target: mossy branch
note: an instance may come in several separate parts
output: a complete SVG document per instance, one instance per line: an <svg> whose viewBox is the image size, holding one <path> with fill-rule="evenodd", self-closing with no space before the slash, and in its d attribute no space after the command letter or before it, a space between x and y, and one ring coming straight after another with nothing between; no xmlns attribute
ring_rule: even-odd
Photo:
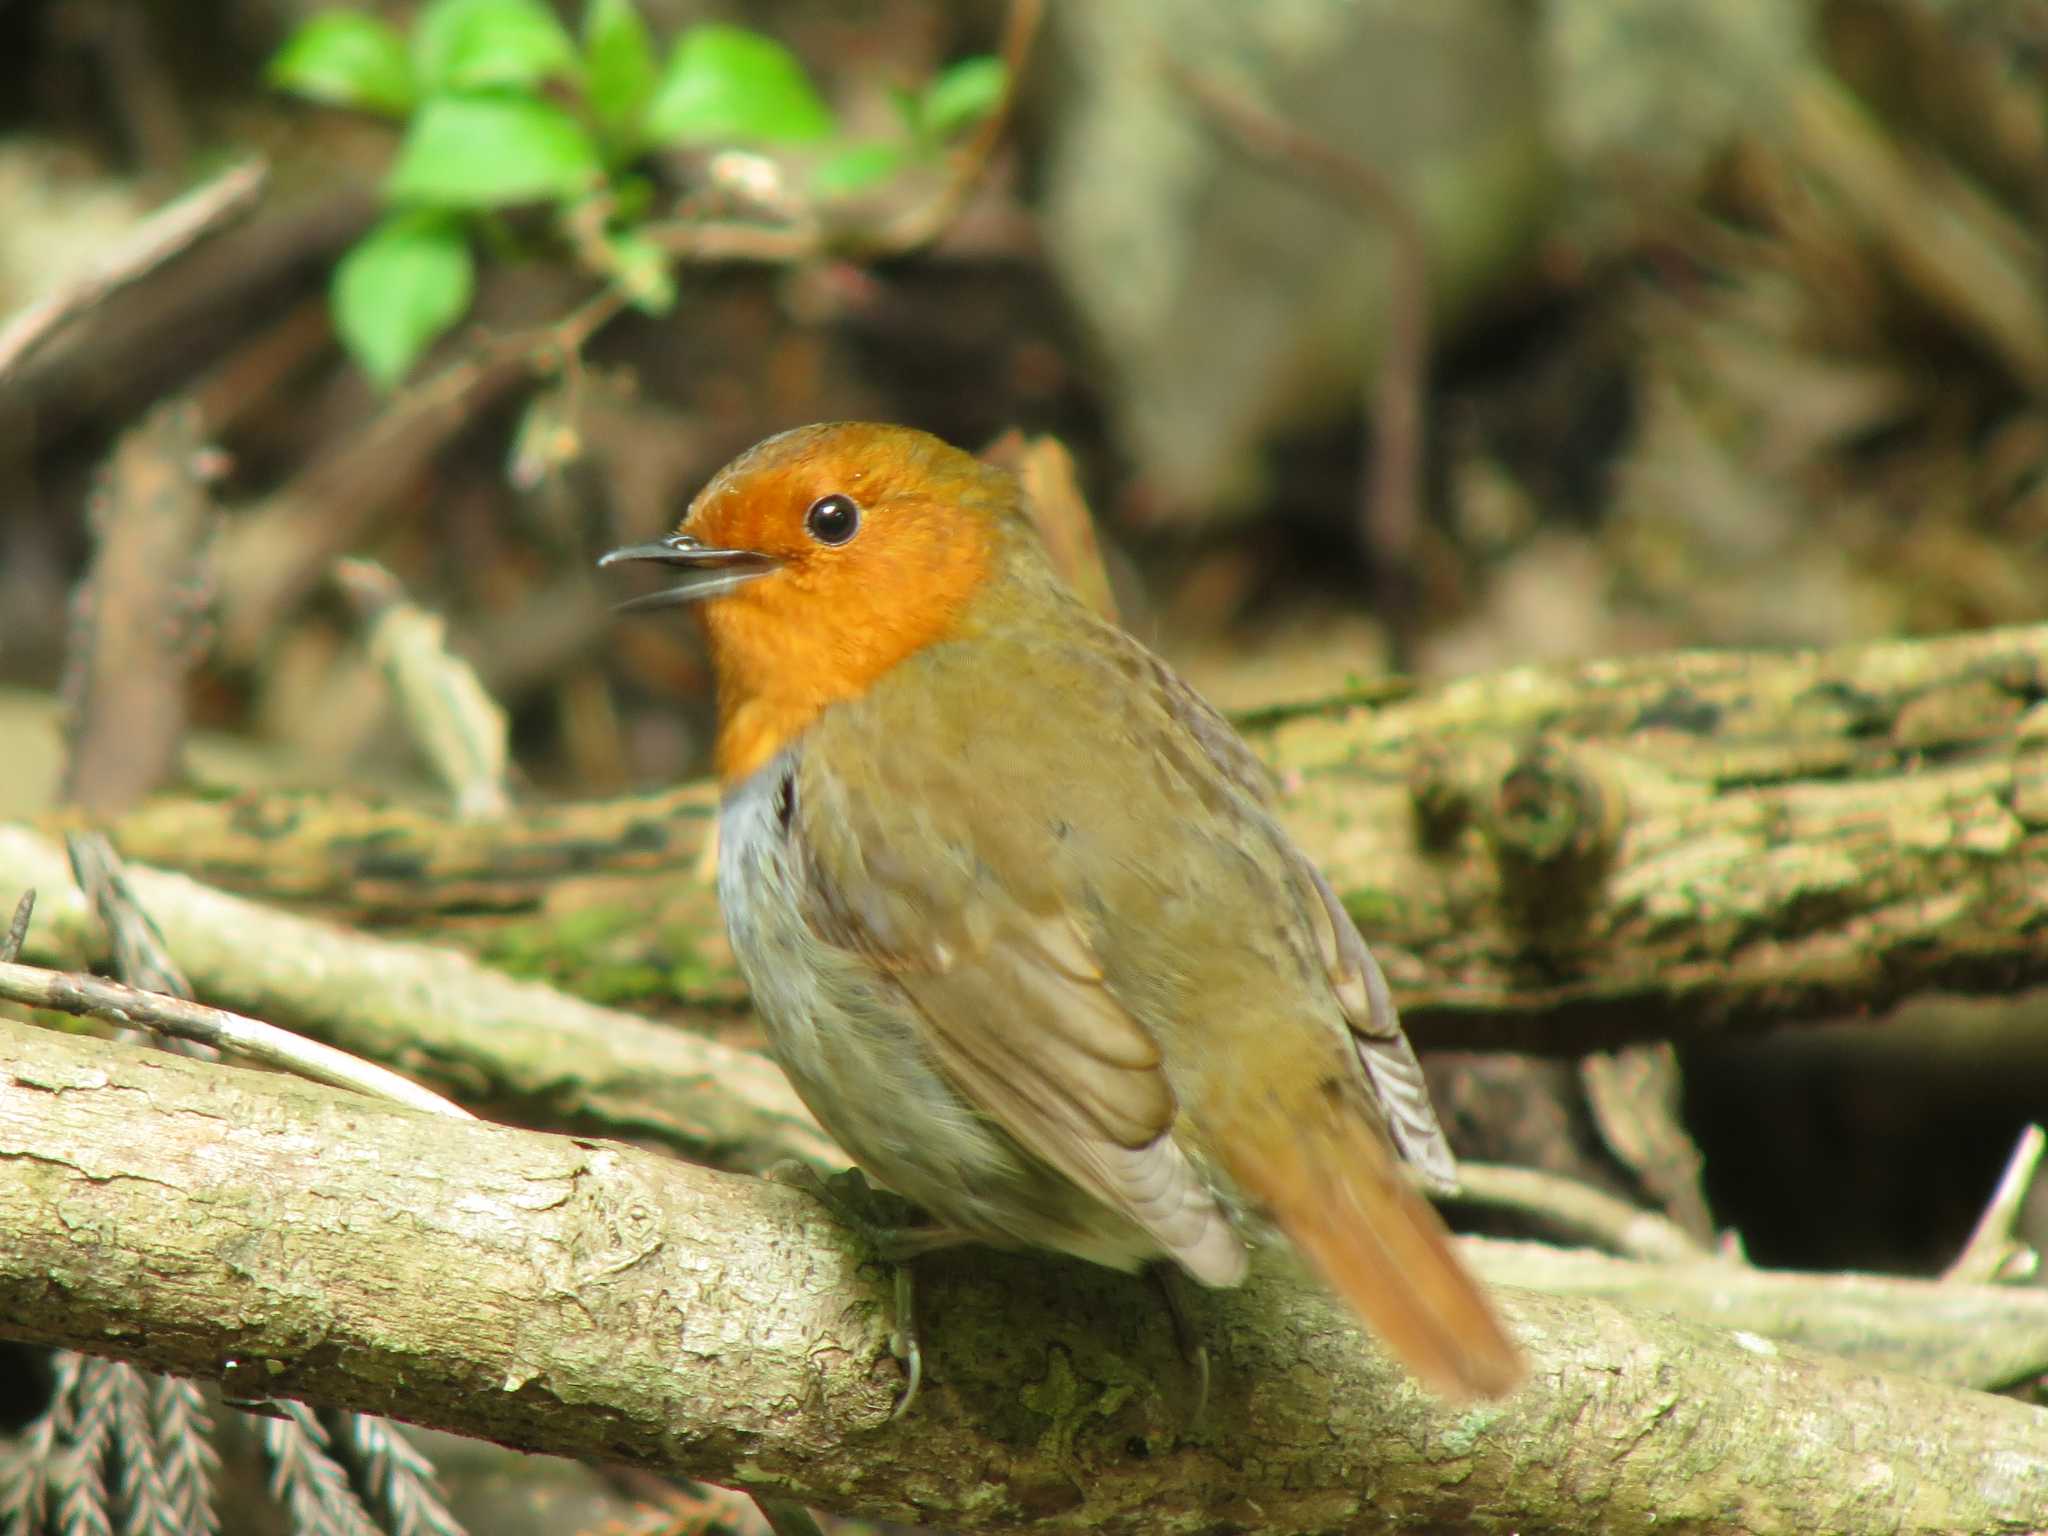
<svg viewBox="0 0 2048 1536"><path fill-rule="evenodd" d="M1672 653L1628 661L1518 669L1409 693L1400 688L1261 712L1240 722L1279 774L1283 817L1349 902L1392 978L1412 1031L1424 1045L1565 1050L1831 1016L1872 1016L1922 990L2004 993L2048 978L2048 626L1817 651ZM483 826L332 795L158 801L112 829L124 855L253 893L415 916L467 907L572 909L592 902L633 916L633 935L607 930L602 955L579 952L574 930L520 929L521 960L575 989L617 995L621 943L633 951L642 996L690 1006L730 1006L739 994L708 887L695 876L712 823L715 791L698 783L640 799L535 808ZM487 949L502 929L470 933Z"/></svg>

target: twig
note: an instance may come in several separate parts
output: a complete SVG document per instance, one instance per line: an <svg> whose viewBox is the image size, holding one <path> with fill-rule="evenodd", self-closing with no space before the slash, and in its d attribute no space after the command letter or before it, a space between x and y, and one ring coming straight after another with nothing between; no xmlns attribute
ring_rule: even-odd
<svg viewBox="0 0 2048 1536"><path fill-rule="evenodd" d="M1643 1187L1663 1205L1667 1214L1696 1240L1707 1245L1714 1241L1714 1226L1702 1185L1703 1153L1680 1119L1681 1076L1675 1048L1668 1040L1589 1054L1579 1063L1579 1079L1595 1124L1608 1149L1637 1176Z"/></svg>
<svg viewBox="0 0 2048 1536"><path fill-rule="evenodd" d="M656 1139L700 1159L750 1168L794 1155L830 1167L844 1166L843 1156L820 1132L782 1075L767 1058L505 975L455 951L369 935L224 894L181 876L132 865L127 876L198 989L230 1006L260 1008L361 1056L396 1061L464 1094L516 1102L577 1129ZM99 942L54 846L23 828L0 824L0 887L40 885L44 915L30 939L30 952L80 965Z"/></svg>
<svg viewBox="0 0 2048 1536"><path fill-rule="evenodd" d="M320 454L283 487L239 513L221 537L215 564L219 593L218 650L233 663L247 663L260 654L281 618L320 584L335 559L359 542L416 478L428 459L479 413L526 378L533 363L525 348L491 343L397 395L370 421Z"/></svg>
<svg viewBox="0 0 2048 1536"><path fill-rule="evenodd" d="M781 225L751 220L674 219L648 224L643 232L666 252L679 258L706 263L741 262L787 266L836 255L860 262L905 255L937 239L956 221L983 173L1013 114L1022 79L1043 21L1044 0L1010 0L1000 52L1005 66L1004 95L955 156L945 183L932 196L875 228L834 227L802 210L803 215Z"/></svg>
<svg viewBox="0 0 2048 1536"><path fill-rule="evenodd" d="M36 894L32 888L23 892L16 905L12 919L4 936L0 938L0 962L10 963L18 960L29 928L33 912Z"/></svg>
<svg viewBox="0 0 2048 1536"><path fill-rule="evenodd" d="M92 564L73 596L62 692L67 706L68 751L61 796L100 813L117 813L163 785L176 769L186 723L186 678L205 645L210 590L205 565L219 517L208 487L200 412L188 400L173 398L123 434L95 487L90 516L95 540Z"/></svg>
<svg viewBox="0 0 2048 1536"><path fill-rule="evenodd" d="M150 1030L177 1039L195 1042L277 1069L407 1105L417 1110L468 1119L469 1112L403 1076L330 1047L241 1014L83 974L61 972L15 963L0 963L0 999Z"/></svg>
<svg viewBox="0 0 2048 1536"><path fill-rule="evenodd" d="M344 559L335 566L334 579L362 618L371 657L383 671L411 738L453 797L459 820L484 820L503 815L511 804L506 784L509 759L507 718L467 661L449 651L443 617L409 600L401 584L384 568L368 559Z"/></svg>
<svg viewBox="0 0 2048 1536"><path fill-rule="evenodd" d="M66 833L66 847L74 875L107 932L113 951L116 978L131 987L176 998L191 999L193 990L168 953L161 934L129 889L121 861L102 832L75 830Z"/></svg>
<svg viewBox="0 0 2048 1536"><path fill-rule="evenodd" d="M1010 0L1000 53L1005 67L1004 92L996 107L979 123L971 140L957 155L947 182L936 195L875 232L870 243L855 242L854 255L904 255L934 240L955 222L983 173L1014 112L1023 79L1043 18L1043 0Z"/></svg>
<svg viewBox="0 0 2048 1536"><path fill-rule="evenodd" d="M94 307L110 293L140 279L211 232L221 228L253 207L268 180L268 163L260 158L241 164L188 193L146 218L96 266L23 308L0 327L0 391L10 386L14 372L70 319Z"/></svg>
<svg viewBox="0 0 2048 1536"><path fill-rule="evenodd" d="M1944 1280L1960 1283L2006 1281L2029 1278L2039 1265L2039 1253L2017 1235L2017 1223L2048 1144L2041 1125L2031 1124L2022 1132L1991 1199L1955 1261L1944 1271Z"/></svg>
<svg viewBox="0 0 2048 1536"><path fill-rule="evenodd" d="M1072 456L1058 439L1049 435L1027 438L1014 427L983 449L982 458L1015 472L1023 486L1028 511L1061 577L1097 613L1114 623L1120 619L1115 594L1095 533L1093 518L1080 488Z"/></svg>
<svg viewBox="0 0 2048 1536"><path fill-rule="evenodd" d="M1373 561L1381 602L1398 644L1412 621L1415 598L1414 567L1420 530L1420 476L1424 450L1424 400L1429 359L1431 290L1428 245L1422 224L1407 199L1380 169L1300 128L1244 94L1168 58L1168 74L1222 128L1252 155L1321 185L1381 227L1390 241L1385 337L1377 388L1367 416L1373 442L1371 471L1363 483L1358 532Z"/></svg>
<svg viewBox="0 0 2048 1536"><path fill-rule="evenodd" d="M1466 1161L1459 1164L1459 1188L1445 1198L1452 1204L1470 1204L1529 1216L1549 1230L1576 1239L1592 1241L1614 1253L1647 1261L1680 1262L1713 1260L1715 1255L1669 1218L1638 1207L1578 1181L1535 1169Z"/></svg>

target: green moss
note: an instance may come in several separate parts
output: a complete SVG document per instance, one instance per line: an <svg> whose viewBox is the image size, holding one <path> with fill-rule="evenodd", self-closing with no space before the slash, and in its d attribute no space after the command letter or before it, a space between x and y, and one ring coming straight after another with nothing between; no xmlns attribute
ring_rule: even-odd
<svg viewBox="0 0 2048 1536"><path fill-rule="evenodd" d="M1393 927L1404 912L1400 903L1379 890L1362 888L1342 892L1341 903L1361 928Z"/></svg>

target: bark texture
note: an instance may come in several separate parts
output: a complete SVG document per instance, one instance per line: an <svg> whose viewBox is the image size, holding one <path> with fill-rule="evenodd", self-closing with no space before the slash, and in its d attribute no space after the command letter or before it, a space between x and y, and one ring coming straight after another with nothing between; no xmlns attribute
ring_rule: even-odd
<svg viewBox="0 0 2048 1536"><path fill-rule="evenodd" d="M875 1517L985 1531L1043 1519L1102 1532L1454 1529L1493 1532L2009 1533L2048 1526L2048 1418L2038 1409L1595 1301L1508 1293L1505 1310L1533 1360L1532 1384L1506 1404L1452 1410L1423 1397L1319 1294L1271 1260L1244 1291L1201 1295L1196 1319L1215 1356L1215 1384L1202 1427L1187 1425L1188 1379L1164 1312L1142 1284L1085 1266L966 1250L919 1263L930 1381L907 1422L884 1423L899 1380L885 1347L887 1281L805 1195L599 1142L425 1116L296 1081L0 1024L0 1332L208 1376L231 1360L279 1393L396 1415L533 1449L632 1462Z"/></svg>

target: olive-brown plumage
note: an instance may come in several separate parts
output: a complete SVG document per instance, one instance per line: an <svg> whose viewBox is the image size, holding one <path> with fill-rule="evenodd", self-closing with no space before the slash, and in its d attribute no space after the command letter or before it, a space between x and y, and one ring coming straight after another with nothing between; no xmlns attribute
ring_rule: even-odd
<svg viewBox="0 0 2048 1536"><path fill-rule="evenodd" d="M699 603L719 685L720 899L774 1050L804 1099L855 1160L948 1226L995 1243L1041 1245L1128 1269L1162 1256L1212 1286L1243 1278L1249 1238L1275 1224L1426 1384L1450 1396L1499 1394L1519 1380L1520 1357L1397 1158L1447 1184L1453 1164L1377 967L1328 886L1273 819L1264 770L1227 724L1158 659L1073 599L1050 570L1011 477L923 434L886 426L835 423L772 437L713 478L670 541L618 553L676 566L682 584L653 600Z"/></svg>

